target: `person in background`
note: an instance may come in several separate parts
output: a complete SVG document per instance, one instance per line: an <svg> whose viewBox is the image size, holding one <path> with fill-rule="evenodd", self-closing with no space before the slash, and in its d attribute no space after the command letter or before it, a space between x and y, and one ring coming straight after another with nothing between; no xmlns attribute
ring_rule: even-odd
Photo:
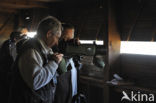
<svg viewBox="0 0 156 103"><path fill-rule="evenodd" d="M13 32L10 34L10 38L3 43L1 48L0 51L1 54L0 59L1 62L4 61L6 62L5 60L8 60L9 57L11 59L8 61L14 61L16 58L16 54L17 56L16 51L16 43L19 41L21 32ZM10 62L8 62L8 63L12 63Z"/></svg>
<svg viewBox="0 0 156 103"><path fill-rule="evenodd" d="M73 60L73 58L66 58L65 56L60 64L58 73L60 73L60 77L58 77L62 80L57 82L59 83L58 87L59 89L56 90L57 95L56 96L56 103L71 103L69 102L77 93L77 68L76 70L75 64ZM69 24L62 24L63 28L61 39L59 41L58 45L55 45L53 48L54 52L59 53L61 53L65 55L65 49L67 45L73 45L78 46L80 43L78 38L74 39L74 34L75 30L73 25ZM71 75L70 80L67 80L69 74ZM66 81L67 82L62 82L62 81ZM63 77L65 78L60 78Z"/></svg>
<svg viewBox="0 0 156 103"><path fill-rule="evenodd" d="M61 27L62 29L61 23L57 18L50 16L45 18L39 23L37 31L37 34L35 38L30 39L23 44L22 47L19 52L13 68L15 72L13 78L14 78L11 86L9 99L9 103L53 103L55 92L56 78L58 66L61 60L62 60L63 54L55 53L54 54L51 48L51 47L57 44L59 39L61 35Z"/></svg>
<svg viewBox="0 0 156 103"><path fill-rule="evenodd" d="M21 32L12 32L12 34L10 36L10 41L11 39L9 47L10 51L10 55L12 56L14 61L15 61L17 54L16 49L16 45L20 40L21 36L20 38Z"/></svg>
<svg viewBox="0 0 156 103"><path fill-rule="evenodd" d="M10 38L3 43L1 48L0 51L0 55L1 53L0 58L0 81L2 85L0 85L1 92L0 93L0 97L1 95L2 99L6 100L8 96L8 91L9 93L8 89L9 85L8 84L8 74L11 70L11 67L15 60L17 55L16 50L16 44L18 41L20 37L21 32L13 32L10 34Z"/></svg>
<svg viewBox="0 0 156 103"><path fill-rule="evenodd" d="M78 38L74 38L74 34L75 30L74 26L71 24L64 23L66 24L62 24L63 28L61 39L60 38L58 46L54 47L54 49L57 53L58 50L59 52L64 54L65 53L65 49L63 48L66 48L67 45L79 45L80 43Z"/></svg>
<svg viewBox="0 0 156 103"><path fill-rule="evenodd" d="M71 24L64 23L63 25L62 23L63 28L62 35L62 39L64 39L66 41L70 40L74 38L74 34L75 30L73 25Z"/></svg>

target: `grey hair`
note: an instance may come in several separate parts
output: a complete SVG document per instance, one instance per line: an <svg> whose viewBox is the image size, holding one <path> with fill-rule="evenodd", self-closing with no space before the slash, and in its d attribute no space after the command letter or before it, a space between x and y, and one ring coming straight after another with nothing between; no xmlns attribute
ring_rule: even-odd
<svg viewBox="0 0 156 103"><path fill-rule="evenodd" d="M53 33L51 34L55 35L59 34L57 33L62 26L60 21L56 18L52 16L49 16L41 20L38 26L37 32L37 36L41 37L45 37L48 31L51 30L52 30Z"/></svg>

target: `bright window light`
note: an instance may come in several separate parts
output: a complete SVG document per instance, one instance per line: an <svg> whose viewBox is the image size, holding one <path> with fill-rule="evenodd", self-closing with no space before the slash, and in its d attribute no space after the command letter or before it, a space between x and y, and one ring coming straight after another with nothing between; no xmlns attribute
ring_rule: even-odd
<svg viewBox="0 0 156 103"><path fill-rule="evenodd" d="M123 54L133 54L148 55L156 55L156 42L148 42L134 41L121 41L120 53Z"/></svg>
<svg viewBox="0 0 156 103"><path fill-rule="evenodd" d="M28 32L27 35L28 37L33 38L36 34L36 32Z"/></svg>
<svg viewBox="0 0 156 103"><path fill-rule="evenodd" d="M102 41L96 41L94 42L98 45L104 45L104 42Z"/></svg>
<svg viewBox="0 0 156 103"><path fill-rule="evenodd" d="M103 45L105 43L102 41L97 41L99 40L94 41L96 40L80 40L80 43L83 44L93 44L94 42L95 41L96 44L99 45Z"/></svg>
<svg viewBox="0 0 156 103"><path fill-rule="evenodd" d="M83 44L93 44L94 42L95 41L96 44L99 45L104 45L104 42L101 40L100 42L99 40L80 40L80 43ZM33 38L36 34L36 32L28 32L27 35L28 37Z"/></svg>
<svg viewBox="0 0 156 103"><path fill-rule="evenodd" d="M93 40L80 40L80 43L83 44L93 44Z"/></svg>

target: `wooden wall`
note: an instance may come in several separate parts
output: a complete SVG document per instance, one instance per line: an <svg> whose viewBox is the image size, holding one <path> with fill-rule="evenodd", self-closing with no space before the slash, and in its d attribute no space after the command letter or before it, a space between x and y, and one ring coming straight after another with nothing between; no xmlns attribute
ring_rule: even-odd
<svg viewBox="0 0 156 103"><path fill-rule="evenodd" d="M74 25L76 30L75 35L80 37L80 39L93 40L97 39L98 40L104 40L106 33L106 21L107 23L105 16L106 16L105 12L105 8L103 4L102 3L100 7L96 1L93 5L93 3L87 3L83 2L85 3L80 4L76 6L75 5L77 4L72 4L68 6L64 5L63 7L62 5L62 11L61 9L62 14L61 14L62 16L61 20L63 21L61 22L70 23Z"/></svg>
<svg viewBox="0 0 156 103"><path fill-rule="evenodd" d="M156 1L154 0L122 0L122 2L120 5L120 11L118 11L118 16L120 30L121 38L121 40L140 41L151 41L155 40L156 17ZM136 82L136 85L144 86L147 87L156 88L156 83L154 83L155 79L156 71L156 65L155 60L156 62L156 56L136 55L130 55L122 54L121 57L121 73L124 77ZM119 19L120 18L121 16L121 19Z"/></svg>
<svg viewBox="0 0 156 103"><path fill-rule="evenodd" d="M13 29L14 24L13 19L14 21L14 14L2 13L0 15L0 44L5 40L8 38L9 38L9 36Z"/></svg>
<svg viewBox="0 0 156 103"><path fill-rule="evenodd" d="M46 8L47 9L43 8L35 8L31 9L21 9L14 13L0 13L0 44L5 40L9 38L10 34L12 31L16 31L19 27L27 27L30 32L32 31L36 31L38 24L39 23L41 19L50 15L54 16L58 18L59 18L59 15L55 12L57 12L56 7L55 9L53 8L50 9ZM31 19L26 19L26 17L28 17Z"/></svg>
<svg viewBox="0 0 156 103"><path fill-rule="evenodd" d="M151 88L156 88L156 62L155 64L156 60L156 56L150 56L142 55L122 54L121 57L122 66L121 64L122 71L121 72L124 77L135 82L137 84L135 85Z"/></svg>
<svg viewBox="0 0 156 103"><path fill-rule="evenodd" d="M155 40L156 35L156 1L154 0L121 0L123 1L119 4L120 6L118 13L119 16L118 17L120 25L121 36L122 40L140 41L148 41Z"/></svg>
<svg viewBox="0 0 156 103"><path fill-rule="evenodd" d="M104 38L105 28L104 30L105 26L105 24L106 20L105 22L104 8L100 8L96 7L98 8L83 8L79 9L75 8L76 9L69 8L71 9L64 12L65 19L64 17L63 22L72 23L74 26L75 24L76 30L76 35L80 37L80 39L95 40L95 39L99 40L103 40Z"/></svg>

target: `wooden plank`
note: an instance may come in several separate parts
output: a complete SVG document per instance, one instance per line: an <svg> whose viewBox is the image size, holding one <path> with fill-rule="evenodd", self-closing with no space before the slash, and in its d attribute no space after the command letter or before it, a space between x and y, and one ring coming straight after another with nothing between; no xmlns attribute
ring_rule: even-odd
<svg viewBox="0 0 156 103"><path fill-rule="evenodd" d="M81 83L95 86L103 88L104 85L106 85L103 80L97 79L92 77L84 76L80 76L80 81Z"/></svg>
<svg viewBox="0 0 156 103"><path fill-rule="evenodd" d="M65 0L31 0L31 1L44 2L61 2Z"/></svg>
<svg viewBox="0 0 156 103"><path fill-rule="evenodd" d="M12 3L7 3L3 2L5 3L1 2L0 5L1 8L8 8L19 9L24 8L22 9L27 8L48 8L46 6L37 4L26 4Z"/></svg>
<svg viewBox="0 0 156 103"><path fill-rule="evenodd" d="M122 54L121 56L122 64L126 63L130 63L130 64L134 63L135 64L141 65L152 66L150 67L155 66L156 66L155 60L156 62L156 56L145 55L141 55L129 54Z"/></svg>
<svg viewBox="0 0 156 103"><path fill-rule="evenodd" d="M17 11L13 9L8 9L4 8L6 9L0 8L0 12L3 13L16 13Z"/></svg>
<svg viewBox="0 0 156 103"><path fill-rule="evenodd" d="M156 83L152 81L155 81L156 75L156 65L155 60L156 62L156 56L135 55L131 55L125 54L120 57L122 57L121 60L121 73L123 77L124 75L124 78L132 79L135 82L140 85L143 85L148 87L152 87L156 86Z"/></svg>

